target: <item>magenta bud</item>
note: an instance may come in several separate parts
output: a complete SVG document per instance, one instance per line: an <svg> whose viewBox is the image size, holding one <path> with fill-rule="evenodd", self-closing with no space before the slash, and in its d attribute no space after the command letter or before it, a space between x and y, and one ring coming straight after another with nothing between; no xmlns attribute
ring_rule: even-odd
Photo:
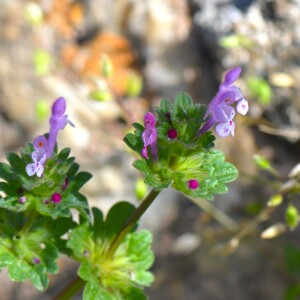
<svg viewBox="0 0 300 300"><path fill-rule="evenodd" d="M18 201L20 204L24 204L26 202L26 198L27 197L24 196L20 197Z"/></svg>
<svg viewBox="0 0 300 300"><path fill-rule="evenodd" d="M47 198L45 201L44 199L44 204L46 204L46 205L50 203L50 202Z"/></svg>
<svg viewBox="0 0 300 300"><path fill-rule="evenodd" d="M39 258L35 257L32 259L32 262L35 264L40 264L40 262L41 262Z"/></svg>
<svg viewBox="0 0 300 300"><path fill-rule="evenodd" d="M188 181L188 187L193 190L198 188L199 187L199 183L196 179L192 179Z"/></svg>
<svg viewBox="0 0 300 300"><path fill-rule="evenodd" d="M176 129L169 129L167 133L168 138L171 139L176 139L178 135L178 134Z"/></svg>
<svg viewBox="0 0 300 300"><path fill-rule="evenodd" d="M51 201L54 203L59 203L61 200L61 194L57 193L54 193L51 198Z"/></svg>

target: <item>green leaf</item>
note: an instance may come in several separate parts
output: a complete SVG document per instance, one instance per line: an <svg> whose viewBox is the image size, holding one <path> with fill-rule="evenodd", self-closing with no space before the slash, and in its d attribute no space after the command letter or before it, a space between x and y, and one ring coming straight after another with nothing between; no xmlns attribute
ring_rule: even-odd
<svg viewBox="0 0 300 300"><path fill-rule="evenodd" d="M162 99L160 105L160 110L161 110L165 113L167 112L171 112L172 110L172 106L169 100L167 99Z"/></svg>
<svg viewBox="0 0 300 300"><path fill-rule="evenodd" d="M79 191L82 186L92 178L92 174L88 172L79 172L76 176L75 178L76 184L73 186L74 190Z"/></svg>
<svg viewBox="0 0 300 300"><path fill-rule="evenodd" d="M70 148L65 148L58 154L57 158L60 160L65 160L69 157L71 150Z"/></svg>
<svg viewBox="0 0 300 300"><path fill-rule="evenodd" d="M8 182L12 180L13 178L11 171L11 169L9 165L4 163L0 162L0 178L3 179Z"/></svg>
<svg viewBox="0 0 300 300"><path fill-rule="evenodd" d="M124 141L131 149L136 150L137 141L135 135L133 133L129 133L124 137L123 141L124 139Z"/></svg>
<svg viewBox="0 0 300 300"><path fill-rule="evenodd" d="M12 153L7 153L6 156L7 159L14 170L15 174L16 173L27 175L25 169L26 165L17 154L10 152Z"/></svg>
<svg viewBox="0 0 300 300"><path fill-rule="evenodd" d="M147 173L147 165L144 161L140 160L137 160L133 162L133 167L135 167L135 168L143 173Z"/></svg>
<svg viewBox="0 0 300 300"><path fill-rule="evenodd" d="M193 101L191 97L186 93L182 92L180 92L176 94L174 102L174 107L175 111L179 109L183 109L184 111L189 108L189 107L193 105Z"/></svg>
<svg viewBox="0 0 300 300"><path fill-rule="evenodd" d="M154 256L152 252L150 247L152 242L152 236L150 232L146 230L142 230L142 231L132 235L129 241L128 250L129 253L131 257L131 262L133 262L134 263L137 270L143 270L147 269L151 267L154 261Z"/></svg>
<svg viewBox="0 0 300 300"><path fill-rule="evenodd" d="M92 208L93 222L94 232L100 234L103 229L104 231L104 218L103 214L101 210L95 207Z"/></svg>
<svg viewBox="0 0 300 300"><path fill-rule="evenodd" d="M68 177L71 177L75 175L79 169L80 168L79 164L75 163L73 163L70 169L67 174Z"/></svg>
<svg viewBox="0 0 300 300"><path fill-rule="evenodd" d="M15 188L12 186L5 182L0 182L0 191L4 192L6 195L11 196L9 195L14 195L16 192Z"/></svg>
<svg viewBox="0 0 300 300"><path fill-rule="evenodd" d="M109 211L106 220L105 224L106 228L106 232L107 236L109 239L114 237L121 229L131 215L135 210L135 207L130 203L123 201L124 202L119 202L112 207Z"/></svg>
<svg viewBox="0 0 300 300"><path fill-rule="evenodd" d="M142 132L143 130L144 132L144 126L139 123L133 123L132 126L137 130Z"/></svg>
<svg viewBox="0 0 300 300"><path fill-rule="evenodd" d="M84 300L89 300L93 299L102 300L122 300L122 298L118 296L113 295L113 294L108 292L104 289L100 287L98 283L93 281L89 281L86 285L84 290L83 297ZM132 298L127 298L130 299Z"/></svg>
<svg viewBox="0 0 300 300"><path fill-rule="evenodd" d="M58 272L58 267L55 261L58 257L58 251L52 242L56 242L70 227L62 222L59 226L50 218L46 218L41 216L37 216L35 221L31 223L31 226L25 227L32 215L27 215L20 213L6 212L2 208L0 216L1 223L3 224L0 230L1 234L0 241L0 269L8 266L8 273L11 280L16 281L24 281L29 278L33 285L40 290L44 290L48 284L47 274L54 274ZM39 260L39 264L34 262L35 258ZM7 218L6 222L3 221Z"/></svg>
<svg viewBox="0 0 300 300"><path fill-rule="evenodd" d="M297 209L293 204L289 204L288 208L286 210L285 215L286 221L291 230L293 230L298 226L299 222L299 214Z"/></svg>

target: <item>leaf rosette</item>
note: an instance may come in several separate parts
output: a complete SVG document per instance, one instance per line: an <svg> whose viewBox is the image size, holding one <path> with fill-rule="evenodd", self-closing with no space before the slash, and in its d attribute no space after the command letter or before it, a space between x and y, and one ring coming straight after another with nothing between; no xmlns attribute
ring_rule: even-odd
<svg viewBox="0 0 300 300"><path fill-rule="evenodd" d="M73 251L75 259L82 263L77 273L86 283L83 296L84 299L97 299L112 300L133 299L138 300L147 299L142 288L151 284L153 280L153 275L148 270L154 262L154 256L151 247L152 238L151 233L145 230L137 232L133 231L127 235L113 255L109 255L109 246L128 218L136 208L128 202L119 202L110 209L105 221L101 211L96 208L92 208L93 214L93 224L85 222L71 232L67 245Z"/></svg>

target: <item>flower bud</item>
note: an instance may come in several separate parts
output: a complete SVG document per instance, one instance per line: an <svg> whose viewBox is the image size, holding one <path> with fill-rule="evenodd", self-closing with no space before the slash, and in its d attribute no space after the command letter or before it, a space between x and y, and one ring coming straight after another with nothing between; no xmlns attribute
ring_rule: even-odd
<svg viewBox="0 0 300 300"><path fill-rule="evenodd" d="M61 200L61 194L59 193L54 193L51 198L51 201L54 203L59 203Z"/></svg>

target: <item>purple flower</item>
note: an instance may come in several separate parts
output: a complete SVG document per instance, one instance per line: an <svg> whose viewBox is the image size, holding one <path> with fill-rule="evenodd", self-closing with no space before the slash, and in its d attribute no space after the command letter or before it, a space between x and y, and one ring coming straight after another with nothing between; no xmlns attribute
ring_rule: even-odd
<svg viewBox="0 0 300 300"><path fill-rule="evenodd" d="M231 133L234 137L234 133L235 125L233 119L235 115L235 110L230 106L236 102L237 102L236 108L239 113L243 115L247 114L248 108L248 103L240 91L239 87L235 86L234 83L240 75L241 71L241 67L237 67L229 70L225 73L224 81L220 84L219 91L209 104L208 109L204 117L205 118L210 117L203 126L198 133L198 136L206 132L216 124L216 130L220 137L226 137Z"/></svg>
<svg viewBox="0 0 300 300"><path fill-rule="evenodd" d="M158 157L157 150L157 135L156 122L154 114L150 112L147 112L144 117L144 123L145 129L143 133L142 134L142 138L144 145L143 149L142 150L142 155L147 159L149 159L147 146L148 147L149 145L151 153L154 160L157 160L157 155Z"/></svg>
<svg viewBox="0 0 300 300"><path fill-rule="evenodd" d="M47 157L47 141L45 137L43 136L37 136L34 141L34 147L35 151L32 152L31 156L33 160L33 163L28 164L26 167L26 171L28 175L28 176L32 176L35 174L39 177L41 177L44 171L44 165L46 161Z"/></svg>
<svg viewBox="0 0 300 300"><path fill-rule="evenodd" d="M64 129L64 127L68 124L69 124L74 127L73 123L69 121L66 114L64 114L66 109L66 103L64 98L60 96L54 103L52 107L52 114L50 118L50 130L48 139L48 143L47 156L48 158L52 156L56 142L58 131Z"/></svg>

